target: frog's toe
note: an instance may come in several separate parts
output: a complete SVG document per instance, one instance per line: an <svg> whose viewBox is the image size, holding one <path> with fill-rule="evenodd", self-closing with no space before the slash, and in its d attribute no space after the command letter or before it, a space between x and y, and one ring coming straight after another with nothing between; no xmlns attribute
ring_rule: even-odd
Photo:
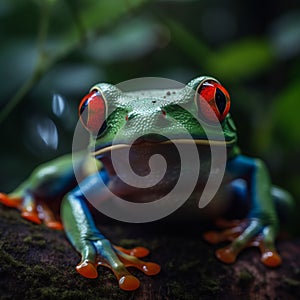
<svg viewBox="0 0 300 300"><path fill-rule="evenodd" d="M63 227L62 223L57 220L56 219L53 213L49 207L44 203L39 203L37 206L38 215L41 220L46 226L52 229L58 230L62 230L63 228Z"/></svg>
<svg viewBox="0 0 300 300"><path fill-rule="evenodd" d="M270 239L270 237L266 238L266 236L264 233L268 231L266 229L265 232L255 238L249 243L249 247L250 246L258 247L261 253L261 262L265 265L269 267L277 267L281 265L282 261L281 257L276 250L273 239Z"/></svg>
<svg viewBox="0 0 300 300"><path fill-rule="evenodd" d="M26 198L18 197L12 195L8 195L3 193L0 193L0 203L4 204L4 205L9 207L16 208L21 211L21 216L25 219L36 224L41 224L42 222L36 207L35 200L30 197Z"/></svg>
<svg viewBox="0 0 300 300"><path fill-rule="evenodd" d="M13 193L8 195L4 193L0 193L0 203L4 204L4 205L9 207L16 208L21 212L21 216L25 219L33 223L38 224L44 223L48 228L59 230L63 229L62 223L57 220L52 212L49 208L45 203L41 201L37 201L34 196L30 193L25 193L22 198L17 196Z"/></svg>
<svg viewBox="0 0 300 300"><path fill-rule="evenodd" d="M220 234L218 232L214 231L208 231L203 234L203 238L208 242L212 244L216 244L220 242Z"/></svg>
<svg viewBox="0 0 300 300"><path fill-rule="evenodd" d="M228 228L221 231L210 231L206 232L203 234L203 238L208 242L212 244L215 244L226 241L232 241L242 233L245 227L245 222L243 221L239 221L241 222L234 221L234 225L235 226L231 226L233 223L228 223L228 227L224 227L224 222L221 227L222 228Z"/></svg>
<svg viewBox="0 0 300 300"><path fill-rule="evenodd" d="M132 291L138 289L140 285L140 281L134 276L130 274L126 274L128 275L123 275L118 281L119 287L124 290L128 291Z"/></svg>
<svg viewBox="0 0 300 300"><path fill-rule="evenodd" d="M135 248L131 249L126 249L116 246L112 246L114 247L105 253L111 253L105 258L100 255L97 259L99 265L107 267L111 269L115 275L118 281L120 288L124 290L131 291L137 289L140 285L139 280L134 276L128 272L127 267L133 267L141 271L145 274L149 276L155 275L160 272L161 268L158 264L150 262L145 262L132 255L126 253L132 253L140 255L145 254L149 252L146 248L140 247ZM113 259L114 263L110 263L111 259ZM114 248L115 253L111 252Z"/></svg>
<svg viewBox="0 0 300 300"><path fill-rule="evenodd" d="M25 201L21 205L20 210L21 208L21 216L27 220L32 222L36 224L40 224L43 223L48 227L52 229L58 230L62 230L63 226L61 222L55 219L55 218L52 212L45 203L40 203L37 205L35 200L31 200L29 203Z"/></svg>
<svg viewBox="0 0 300 300"><path fill-rule="evenodd" d="M157 264L152 262L144 262L142 266L142 271L147 275L151 276L156 275L160 272L161 268L160 265Z"/></svg>
<svg viewBox="0 0 300 300"><path fill-rule="evenodd" d="M122 247L114 245L115 250L116 249L118 256L122 262L125 266L126 267L134 267L140 270L147 275L151 276L159 273L161 269L160 265L157 264L152 262L145 262L141 260L137 259L144 257L148 255L150 251L146 248L142 247L137 247L130 249L126 249Z"/></svg>
<svg viewBox="0 0 300 300"><path fill-rule="evenodd" d="M141 261L135 257L125 254L121 254L117 253L119 258L122 263L122 267L116 268L114 266L101 263L101 265L107 266L112 270L116 277L118 281L120 288L124 290L131 291L135 290L141 285L138 279L127 271L127 267L135 267L141 271L145 274L149 276L155 275L159 273L161 268L158 264L149 262L145 262Z"/></svg>
<svg viewBox="0 0 300 300"><path fill-rule="evenodd" d="M81 261L76 267L76 271L83 276L87 278L97 278L98 276L97 268L92 262L88 260L83 260L85 261Z"/></svg>
<svg viewBox="0 0 300 300"><path fill-rule="evenodd" d="M45 223L47 227L51 228L52 229L59 230L63 230L63 226L61 222L53 220L54 221L49 221L46 223Z"/></svg>
<svg viewBox="0 0 300 300"><path fill-rule="evenodd" d="M41 224L42 222L38 215L39 214L35 211L32 211L24 209L23 211L22 209L21 215L23 218L36 224Z"/></svg>
<svg viewBox="0 0 300 300"><path fill-rule="evenodd" d="M0 193L0 203L1 203L6 206L10 207L17 208L21 205L22 201L22 198L16 197L12 197L4 193Z"/></svg>
<svg viewBox="0 0 300 300"><path fill-rule="evenodd" d="M129 250L131 250L129 254L134 256L140 258L144 257L148 255L150 251L146 248L142 247L136 247L132 249Z"/></svg>
<svg viewBox="0 0 300 300"><path fill-rule="evenodd" d="M140 285L140 281L128 271L127 267L133 267L141 271L145 274L150 276L158 274L161 268L158 264L151 262L145 262L132 255L126 253L131 253L139 255L143 255L148 254L149 251L145 248L141 247L130 249L125 249L121 247L111 245L111 244L105 237L101 238L95 236L94 238L83 240L84 244L80 244L82 258L76 269L78 273L87 278L98 278L97 266L108 267L114 274L120 287L122 290L131 291L136 290Z"/></svg>
<svg viewBox="0 0 300 300"><path fill-rule="evenodd" d="M128 266L133 266L132 264L128 264L126 260L122 259L118 254L115 258L113 253L112 258L113 258L114 263L109 262L110 259L105 258L101 256L98 256L97 260L97 264L108 268L111 269L115 276L118 282L119 286L122 290L131 291L135 290L140 287L140 282L136 277L129 273L127 269Z"/></svg>
<svg viewBox="0 0 300 300"><path fill-rule="evenodd" d="M219 232L211 231L204 234L205 240L215 244L221 242L228 241L232 242L229 245L216 251L216 257L221 261L228 264L235 262L240 252L249 247L258 247L261 253L261 260L263 264L269 267L276 267L281 264L282 260L275 247L274 242L276 234L275 225L263 225L259 219L252 219L250 220L245 220L221 223L221 228L229 228Z"/></svg>
<svg viewBox="0 0 300 300"><path fill-rule="evenodd" d="M217 250L215 253L217 258L221 261L227 264L230 264L235 262L238 254L231 246L228 246Z"/></svg>
<svg viewBox="0 0 300 300"><path fill-rule="evenodd" d="M144 257L148 255L150 251L147 248L143 247L137 247L129 249L126 249L122 247L114 245L114 248L126 254L134 256L140 258Z"/></svg>
<svg viewBox="0 0 300 300"><path fill-rule="evenodd" d="M263 264L269 267L277 267L282 264L282 260L280 256L276 251L272 250L273 251L269 250L262 254L261 260Z"/></svg>
<svg viewBox="0 0 300 300"><path fill-rule="evenodd" d="M159 273L161 269L160 265L157 264L152 262L145 262L139 259L135 256L129 255L121 251L117 251L118 256L122 262L125 266L126 267L134 267L138 269L144 273L145 274L151 276L155 275Z"/></svg>

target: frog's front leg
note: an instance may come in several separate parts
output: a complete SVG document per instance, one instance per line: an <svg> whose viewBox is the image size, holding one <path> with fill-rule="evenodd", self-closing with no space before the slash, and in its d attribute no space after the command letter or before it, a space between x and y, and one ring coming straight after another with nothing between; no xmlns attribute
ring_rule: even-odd
<svg viewBox="0 0 300 300"><path fill-rule="evenodd" d="M74 153L72 161L72 154L65 155L43 164L37 167L27 179L18 187L12 192L8 194L0 193L0 203L10 207L18 208L22 217L32 222L39 224L43 223L47 226L54 229L62 229L62 225L59 219L59 209L62 196L76 186L77 182L74 173L73 167L81 170L86 163L88 156L83 152L79 152L75 154Z"/></svg>
<svg viewBox="0 0 300 300"><path fill-rule="evenodd" d="M16 190L10 194L0 193L0 203L4 204L4 205L9 207L16 208L20 211L22 217L27 220L37 224L43 223L48 227L53 229L62 230L62 225L55 213L48 205L47 202L40 199L38 201L34 192L30 190L25 189L24 191L22 186L21 188L23 190Z"/></svg>
<svg viewBox="0 0 300 300"><path fill-rule="evenodd" d="M228 162L227 167L227 171L231 174L236 177L244 178L247 183L244 187L243 196L250 199L251 208L246 220L223 221L218 224L225 229L220 232L209 232L205 233L204 238L211 243L219 243L227 240L232 242L230 245L216 251L216 256L222 261L226 263L231 263L235 261L238 254L247 247L254 246L258 247L262 253L261 260L266 266L274 267L281 264L281 258L276 250L274 242L278 231L279 225L278 215L276 210L276 206L290 208L293 202L291 196L286 192L271 185L269 174L265 165L260 159L254 159L239 155Z"/></svg>
<svg viewBox="0 0 300 300"><path fill-rule="evenodd" d="M64 198L61 209L62 219L65 231L70 241L76 249L81 255L81 260L75 269L83 276L89 278L95 278L98 276L97 267L99 265L109 267L115 275L118 281L120 288L124 290L134 290L138 288L140 284L138 279L127 271L127 267L134 267L142 271L147 275L154 275L160 272L160 266L154 263L141 261L136 257L142 257L148 254L148 250L142 247L138 247L133 249L127 250L111 244L109 240L99 231L94 222L88 208L84 196L86 190L89 193L98 193L100 202L104 196L101 190L101 184L97 176L105 176L105 170L88 177L76 188Z"/></svg>
<svg viewBox="0 0 300 300"><path fill-rule="evenodd" d="M67 192L73 186L75 186L76 180L73 174L72 161L71 155L66 155L50 162L38 166L26 180L13 191L10 194L0 193L0 203L1 203L9 207L17 208L20 212L22 217L34 223L39 224L43 223L50 228L58 229L62 229L62 226L58 218L59 203L63 194ZM55 201L57 204L57 214L54 212L55 208ZM51 205L54 210L50 209Z"/></svg>

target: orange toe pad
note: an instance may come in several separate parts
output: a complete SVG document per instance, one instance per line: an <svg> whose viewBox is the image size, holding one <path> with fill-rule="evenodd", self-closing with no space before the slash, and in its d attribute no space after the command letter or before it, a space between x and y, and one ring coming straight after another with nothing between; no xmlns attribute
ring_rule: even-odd
<svg viewBox="0 0 300 300"><path fill-rule="evenodd" d="M203 234L203 238L208 242L212 244L216 244L220 242L219 235L217 232L212 231L208 231Z"/></svg>
<svg viewBox="0 0 300 300"><path fill-rule="evenodd" d="M17 208L18 207L21 205L22 199L20 198L11 198L6 194L4 193L0 193L0 203L4 204L5 206Z"/></svg>
<svg viewBox="0 0 300 300"><path fill-rule="evenodd" d="M32 222L37 224L41 224L41 221L38 216L37 213L33 212L26 211L22 211L21 216L26 219Z"/></svg>
<svg viewBox="0 0 300 300"><path fill-rule="evenodd" d="M149 250L143 247L135 247L137 248L133 248L130 253L130 255L134 255L133 256L141 258L147 256L149 254Z"/></svg>
<svg viewBox="0 0 300 300"><path fill-rule="evenodd" d="M282 261L282 260L279 254L275 251L267 251L262 254L261 260L263 263L264 264L269 267L276 267L280 265Z"/></svg>
<svg viewBox="0 0 300 300"><path fill-rule="evenodd" d="M55 221L50 221L46 223L46 226L52 229L58 230L62 230L63 228L63 226L61 222Z"/></svg>
<svg viewBox="0 0 300 300"><path fill-rule="evenodd" d="M134 276L129 274L122 276L119 280L119 287L124 290L128 291L132 291L137 289L140 285L140 283L138 279Z"/></svg>
<svg viewBox="0 0 300 300"><path fill-rule="evenodd" d="M147 275L151 275L149 276L155 275L159 273L161 269L160 265L159 265L155 263L150 262L146 262L143 266L143 272Z"/></svg>
<svg viewBox="0 0 300 300"><path fill-rule="evenodd" d="M229 264L234 263L236 259L236 255L230 247L226 247L217 250L216 253L217 258L223 262Z"/></svg>
<svg viewBox="0 0 300 300"><path fill-rule="evenodd" d="M90 261L86 260L77 265L76 269L78 273L79 273L83 276L89 278L96 278L98 277L98 273L96 268Z"/></svg>

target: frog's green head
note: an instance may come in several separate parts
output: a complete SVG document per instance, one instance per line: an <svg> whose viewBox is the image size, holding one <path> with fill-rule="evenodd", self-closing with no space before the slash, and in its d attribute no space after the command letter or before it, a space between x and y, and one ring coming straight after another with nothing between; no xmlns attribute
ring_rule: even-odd
<svg viewBox="0 0 300 300"><path fill-rule="evenodd" d="M113 85L102 83L93 86L89 94L83 98L79 108L80 118L83 124L90 132L95 141L96 140L96 151L106 151L112 144L124 145L145 141L149 143L166 143L166 140L178 140L185 142L192 137L197 144L208 144L208 135L214 139L209 142L224 143L231 145L236 142L236 130L229 113L230 99L228 92L217 80L211 77L203 76L194 79L182 88L144 90L129 92L123 92Z"/></svg>

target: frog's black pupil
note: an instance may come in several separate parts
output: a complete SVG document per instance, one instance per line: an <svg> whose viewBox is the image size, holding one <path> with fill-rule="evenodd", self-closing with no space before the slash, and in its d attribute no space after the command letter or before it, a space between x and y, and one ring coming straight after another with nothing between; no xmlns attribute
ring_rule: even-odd
<svg viewBox="0 0 300 300"><path fill-rule="evenodd" d="M215 100L218 110L222 115L226 107L226 97L222 91L218 88L216 89Z"/></svg>
<svg viewBox="0 0 300 300"><path fill-rule="evenodd" d="M98 137L106 130L107 126L107 122L105 121L104 121L100 129L99 130L97 135Z"/></svg>
<svg viewBox="0 0 300 300"><path fill-rule="evenodd" d="M88 100L84 102L80 108L80 115L83 122L85 124L87 123L88 115L88 114L86 111L84 114L84 112L88 105Z"/></svg>
<svg viewBox="0 0 300 300"><path fill-rule="evenodd" d="M85 104L84 102L80 109L80 114L81 116L84 110L85 110L88 105L88 101L85 101Z"/></svg>

